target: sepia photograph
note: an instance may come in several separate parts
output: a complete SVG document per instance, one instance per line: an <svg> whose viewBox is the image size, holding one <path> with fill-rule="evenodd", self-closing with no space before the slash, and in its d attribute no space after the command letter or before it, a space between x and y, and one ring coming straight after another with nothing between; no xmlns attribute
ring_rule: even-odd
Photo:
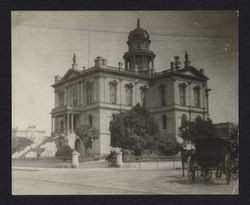
<svg viewBox="0 0 250 205"><path fill-rule="evenodd" d="M195 10L123 11L11 11L11 62L12 124L11 146L12 178L12 195L239 195L239 88L239 10Z"/></svg>

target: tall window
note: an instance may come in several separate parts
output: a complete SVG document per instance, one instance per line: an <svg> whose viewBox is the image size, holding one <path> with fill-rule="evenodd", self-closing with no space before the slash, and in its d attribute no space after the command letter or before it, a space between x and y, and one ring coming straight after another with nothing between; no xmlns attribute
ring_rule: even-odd
<svg viewBox="0 0 250 205"><path fill-rule="evenodd" d="M117 81L113 80L115 81L111 81L110 84L110 103L112 104L116 104L117 102Z"/></svg>
<svg viewBox="0 0 250 205"><path fill-rule="evenodd" d="M87 103L88 105L93 104L94 100L94 85L95 84L88 82L86 86L87 96Z"/></svg>
<svg viewBox="0 0 250 205"><path fill-rule="evenodd" d="M162 106L166 106L166 89L165 85L161 84L159 87L160 94L161 98L161 104Z"/></svg>
<svg viewBox="0 0 250 205"><path fill-rule="evenodd" d="M200 107L200 87L198 86L196 87L194 87L194 102L196 107Z"/></svg>
<svg viewBox="0 0 250 205"><path fill-rule="evenodd" d="M78 105L77 100L78 102L78 95L76 87L74 87L72 91L72 100L73 104L72 102L73 106L77 106Z"/></svg>
<svg viewBox="0 0 250 205"><path fill-rule="evenodd" d="M93 118L91 114L89 116L89 124L92 128L93 122Z"/></svg>
<svg viewBox="0 0 250 205"><path fill-rule="evenodd" d="M181 125L183 126L187 120L187 117L184 113L181 118Z"/></svg>
<svg viewBox="0 0 250 205"><path fill-rule="evenodd" d="M167 119L166 115L163 115L162 118L162 127L163 129L167 129Z"/></svg>
<svg viewBox="0 0 250 205"><path fill-rule="evenodd" d="M59 94L59 106L64 106L64 94L65 96L64 91L60 91Z"/></svg>
<svg viewBox="0 0 250 205"><path fill-rule="evenodd" d="M126 104L128 105L132 105L133 97L133 86L130 82L130 84L127 84L126 87Z"/></svg>
<svg viewBox="0 0 250 205"><path fill-rule="evenodd" d="M180 100L180 104L182 105L186 105L186 85L187 84L183 83L179 85Z"/></svg>
<svg viewBox="0 0 250 205"><path fill-rule="evenodd" d="M141 92L141 104L144 108L146 104L146 102L147 88L148 87L144 86L140 88Z"/></svg>

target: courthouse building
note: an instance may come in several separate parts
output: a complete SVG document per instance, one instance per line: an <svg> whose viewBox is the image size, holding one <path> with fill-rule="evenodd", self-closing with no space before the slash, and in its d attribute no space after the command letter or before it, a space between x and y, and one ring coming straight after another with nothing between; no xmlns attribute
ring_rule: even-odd
<svg viewBox="0 0 250 205"><path fill-rule="evenodd" d="M97 154L107 154L110 150L110 137L109 124L114 114L129 110L138 103L147 108L159 125L161 131L165 133L166 137L173 135L178 138L178 128L181 124L182 120L192 120L198 116L205 118L209 117L208 94L210 90L207 86L208 79L202 69L197 69L191 65L188 53L183 54L184 58L183 63L178 56L174 56L174 61L169 63L168 69L158 72L154 65L155 53L150 50L150 38L149 33L140 26L140 20L138 19L136 28L129 33L127 44L128 44L128 51L123 55L124 63L119 62L117 67L108 66L108 62L105 58L98 56L94 61L94 66L87 69L77 69L76 55L73 56L73 61L72 68L68 70L63 77L55 76L55 81L53 85L55 96L55 106L52 110L51 114L52 118L52 132L58 131L64 133L68 138L70 146L78 151L81 143L80 139L75 135L74 130L79 126L83 124L89 124L100 131L99 139L94 141L90 153Z"/></svg>

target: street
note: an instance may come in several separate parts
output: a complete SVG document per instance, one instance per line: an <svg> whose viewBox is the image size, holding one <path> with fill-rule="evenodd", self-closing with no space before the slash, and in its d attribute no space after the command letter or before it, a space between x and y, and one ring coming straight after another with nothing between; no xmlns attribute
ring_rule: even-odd
<svg viewBox="0 0 250 205"><path fill-rule="evenodd" d="M133 194L137 195L144 194L148 195L161 194L212 194L238 194L238 180L232 180L230 185L226 185L225 179L215 179L214 174L211 182L206 182L203 178L197 177L194 185L189 184L187 175L182 178L182 171L174 169L146 170L110 168L86 169L53 169L36 170L12 170L12 194L16 195L92 195L90 194L98 195L109 194L113 195L118 194Z"/></svg>

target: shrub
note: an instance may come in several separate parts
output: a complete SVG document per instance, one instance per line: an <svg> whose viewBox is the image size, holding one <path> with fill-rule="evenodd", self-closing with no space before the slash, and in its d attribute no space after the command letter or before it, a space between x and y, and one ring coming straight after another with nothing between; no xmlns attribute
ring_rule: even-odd
<svg viewBox="0 0 250 205"><path fill-rule="evenodd" d="M157 144L157 150L161 153L159 154L166 155L174 155L178 153L179 149L179 145L177 141L175 136L161 136Z"/></svg>
<svg viewBox="0 0 250 205"><path fill-rule="evenodd" d="M71 158L72 154L72 150L73 152L72 148L68 145L62 145L57 151L55 155L57 157L63 157L61 158L66 159Z"/></svg>

